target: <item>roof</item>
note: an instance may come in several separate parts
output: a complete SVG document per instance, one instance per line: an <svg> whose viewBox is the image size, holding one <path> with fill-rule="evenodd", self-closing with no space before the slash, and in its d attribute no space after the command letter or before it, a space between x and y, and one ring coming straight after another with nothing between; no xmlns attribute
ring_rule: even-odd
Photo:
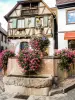
<svg viewBox="0 0 75 100"><path fill-rule="evenodd" d="M20 0L22 1L18 1L16 5L12 8L10 12L5 15L4 18L8 21L9 16L10 16L15 9L21 4L31 2L41 2L49 9L51 13L53 13L51 9L49 7L44 1L40 0Z"/></svg>
<svg viewBox="0 0 75 100"><path fill-rule="evenodd" d="M0 24L0 32L4 34L5 35L7 35L7 33L1 26L1 22Z"/></svg>
<svg viewBox="0 0 75 100"><path fill-rule="evenodd" d="M8 16L10 16L15 9L21 4L31 2L39 2L43 0L20 0L22 1L18 1L16 5L12 8L10 12L8 12L4 17L8 22Z"/></svg>
<svg viewBox="0 0 75 100"><path fill-rule="evenodd" d="M59 5L71 3L75 3L75 0L56 0L56 5Z"/></svg>

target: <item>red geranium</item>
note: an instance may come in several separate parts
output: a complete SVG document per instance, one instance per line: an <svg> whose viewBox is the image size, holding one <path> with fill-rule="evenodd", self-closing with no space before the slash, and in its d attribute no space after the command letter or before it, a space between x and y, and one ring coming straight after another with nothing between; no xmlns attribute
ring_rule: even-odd
<svg viewBox="0 0 75 100"><path fill-rule="evenodd" d="M58 50L55 54L56 57L57 55L60 59L60 60L59 64L58 64L61 70L66 69L68 72L70 70L71 64L72 66L74 62L75 52L69 49L65 49L61 50Z"/></svg>
<svg viewBox="0 0 75 100"><path fill-rule="evenodd" d="M34 50L39 50L43 52L48 46L49 44L50 43L48 38L44 36L40 37L33 37L30 42L31 46Z"/></svg>
<svg viewBox="0 0 75 100"><path fill-rule="evenodd" d="M16 54L12 51L8 50L5 50L1 52L0 55L0 68L7 67L8 59L10 57L14 57L15 55Z"/></svg>
<svg viewBox="0 0 75 100"><path fill-rule="evenodd" d="M20 66L21 66L25 73L26 72L32 72L33 71L34 72L39 70L41 62L41 60L39 52L30 50L24 50L20 51L18 58L18 62Z"/></svg>

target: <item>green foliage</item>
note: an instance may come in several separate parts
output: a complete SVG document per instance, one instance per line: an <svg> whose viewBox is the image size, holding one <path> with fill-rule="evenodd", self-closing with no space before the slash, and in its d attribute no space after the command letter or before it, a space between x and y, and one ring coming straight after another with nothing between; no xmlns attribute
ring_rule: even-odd
<svg viewBox="0 0 75 100"><path fill-rule="evenodd" d="M32 48L36 50L39 50L43 52L45 49L46 51L47 46L48 48L49 43L50 43L48 38L44 36L42 37L33 37L30 42Z"/></svg>
<svg viewBox="0 0 75 100"><path fill-rule="evenodd" d="M72 50L62 49L64 50L59 50L54 54L60 58L60 61L58 65L60 68L62 70L67 69L65 70L70 71L71 67L74 62L75 52L72 51Z"/></svg>

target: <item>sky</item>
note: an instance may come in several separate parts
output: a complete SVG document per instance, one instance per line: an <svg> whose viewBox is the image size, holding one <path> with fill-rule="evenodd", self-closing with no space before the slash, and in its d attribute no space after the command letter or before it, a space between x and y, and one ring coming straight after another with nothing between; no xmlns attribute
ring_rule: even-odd
<svg viewBox="0 0 75 100"><path fill-rule="evenodd" d="M5 19L4 18L5 15L14 7L17 2L17 1L21 1L19 0L0 0L0 19L1 25L6 31L7 29L7 23ZM48 6L53 7L55 6L55 0L42 0L48 4Z"/></svg>

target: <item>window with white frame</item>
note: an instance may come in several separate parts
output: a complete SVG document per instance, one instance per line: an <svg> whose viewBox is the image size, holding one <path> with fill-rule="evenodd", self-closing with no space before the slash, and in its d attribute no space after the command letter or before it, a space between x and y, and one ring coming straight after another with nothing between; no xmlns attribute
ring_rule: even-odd
<svg viewBox="0 0 75 100"><path fill-rule="evenodd" d="M72 10L67 10L66 14L66 18L67 22L66 20L67 24L75 24L75 9L70 9Z"/></svg>
<svg viewBox="0 0 75 100"><path fill-rule="evenodd" d="M31 17L29 18L25 18L25 28L34 27L35 27L35 17Z"/></svg>
<svg viewBox="0 0 75 100"><path fill-rule="evenodd" d="M20 48L21 50L25 49L29 47L28 42L21 42L20 44Z"/></svg>
<svg viewBox="0 0 75 100"><path fill-rule="evenodd" d="M48 16L44 16L43 20L44 24L44 27L47 27L48 25Z"/></svg>
<svg viewBox="0 0 75 100"><path fill-rule="evenodd" d="M9 26L10 30L12 28L17 28L17 19L13 18L15 19L11 19L9 22Z"/></svg>
<svg viewBox="0 0 75 100"><path fill-rule="evenodd" d="M43 17L38 16L37 18L36 16L36 27L40 27L43 26Z"/></svg>
<svg viewBox="0 0 75 100"><path fill-rule="evenodd" d="M25 19L18 19L17 26L17 28L25 28Z"/></svg>

